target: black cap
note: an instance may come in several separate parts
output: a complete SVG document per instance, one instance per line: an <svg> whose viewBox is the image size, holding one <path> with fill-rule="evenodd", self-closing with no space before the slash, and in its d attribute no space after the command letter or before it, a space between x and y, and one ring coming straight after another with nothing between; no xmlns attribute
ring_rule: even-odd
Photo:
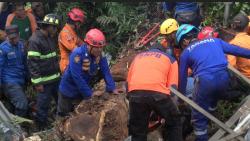
<svg viewBox="0 0 250 141"><path fill-rule="evenodd" d="M242 13L239 13L233 18L232 23L236 25L236 28L240 28L243 29L248 26L249 22L249 20L248 16Z"/></svg>
<svg viewBox="0 0 250 141"><path fill-rule="evenodd" d="M19 34L18 26L16 25L9 25L11 26L7 26L5 29L5 31L8 37L10 38L14 38L18 36Z"/></svg>

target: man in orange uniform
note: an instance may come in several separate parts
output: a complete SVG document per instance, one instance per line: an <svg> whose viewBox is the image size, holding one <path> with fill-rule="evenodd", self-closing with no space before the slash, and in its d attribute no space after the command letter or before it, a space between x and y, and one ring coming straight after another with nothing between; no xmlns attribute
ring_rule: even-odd
<svg viewBox="0 0 250 141"><path fill-rule="evenodd" d="M250 49L250 36L248 33L247 35L248 29L249 20L247 16L241 13L238 13L233 19L232 23L232 27L237 33L235 37L235 38L230 41L230 44L232 44L249 49ZM250 78L250 60L246 58L238 57L232 55L228 55L228 59L229 63L237 69L244 75L249 78Z"/></svg>
<svg viewBox="0 0 250 141"><path fill-rule="evenodd" d="M166 125L166 129L162 136L170 141L182 141L182 124L181 120L180 113L176 104L171 100L170 86L177 88L178 82L178 65L176 60L168 54L164 52L164 48L160 44L156 44L148 51L144 52L137 55L131 64L129 70L127 79L128 85L129 109L129 135L132 136L132 141L147 141L147 129L149 120L150 112L153 110L159 115L167 121Z"/></svg>
<svg viewBox="0 0 250 141"><path fill-rule="evenodd" d="M62 73L64 72L69 63L69 55L73 50L75 48L79 46L83 43L82 41L77 35L76 31L79 30L81 25L84 21L84 11L81 11L83 10L77 8L73 8L68 14L68 19L66 24L63 28L59 34L58 40L60 52L60 58L61 56L60 63L60 69Z"/></svg>

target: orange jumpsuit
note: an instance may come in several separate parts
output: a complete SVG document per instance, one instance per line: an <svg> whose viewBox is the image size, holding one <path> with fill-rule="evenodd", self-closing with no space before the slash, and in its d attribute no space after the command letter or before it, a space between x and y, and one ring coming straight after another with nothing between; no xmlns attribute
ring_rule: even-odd
<svg viewBox="0 0 250 141"><path fill-rule="evenodd" d="M227 55L228 60L230 64L240 71L241 73L249 78L250 78L250 59L242 58L243 57L238 57L231 55ZM235 38L230 41L230 44L233 44L237 46L241 46L239 47L250 49L250 35L246 34L248 33L240 32L242 33L238 33L235 37Z"/></svg>
<svg viewBox="0 0 250 141"><path fill-rule="evenodd" d="M58 39L59 48L60 52L60 60L59 65L60 63L60 69L62 73L64 72L69 63L69 56L70 54L73 50L75 48L83 43L81 39L77 36L76 32L71 28L69 24L66 24L63 28L59 34Z"/></svg>

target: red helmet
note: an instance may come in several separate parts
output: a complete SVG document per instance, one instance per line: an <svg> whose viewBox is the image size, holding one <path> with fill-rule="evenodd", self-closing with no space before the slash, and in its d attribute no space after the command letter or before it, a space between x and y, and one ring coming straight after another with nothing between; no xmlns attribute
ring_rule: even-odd
<svg viewBox="0 0 250 141"><path fill-rule="evenodd" d="M71 20L76 21L74 22L79 22L83 23L85 15L84 17L84 11L80 10L82 9L76 8L72 8L74 9L70 9L72 10L67 14Z"/></svg>
<svg viewBox="0 0 250 141"><path fill-rule="evenodd" d="M212 28L213 27L207 26L203 28L202 29L199 33L198 35L198 39L200 40L211 37L216 38L218 37L218 32L214 32L216 31Z"/></svg>
<svg viewBox="0 0 250 141"><path fill-rule="evenodd" d="M84 41L90 45L96 47L104 47L106 44L105 36L104 36L103 32L98 29L94 28L95 29L90 29L86 34Z"/></svg>

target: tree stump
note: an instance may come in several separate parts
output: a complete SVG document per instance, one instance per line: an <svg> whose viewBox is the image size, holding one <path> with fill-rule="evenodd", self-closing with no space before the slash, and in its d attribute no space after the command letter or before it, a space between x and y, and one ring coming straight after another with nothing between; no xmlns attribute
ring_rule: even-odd
<svg viewBox="0 0 250 141"><path fill-rule="evenodd" d="M125 139L128 135L127 129L128 107L125 100L125 95L117 95L105 94L99 97L93 97L92 99L83 101L77 106L72 116L65 121L62 128L65 135L69 137L75 141L120 141Z"/></svg>

